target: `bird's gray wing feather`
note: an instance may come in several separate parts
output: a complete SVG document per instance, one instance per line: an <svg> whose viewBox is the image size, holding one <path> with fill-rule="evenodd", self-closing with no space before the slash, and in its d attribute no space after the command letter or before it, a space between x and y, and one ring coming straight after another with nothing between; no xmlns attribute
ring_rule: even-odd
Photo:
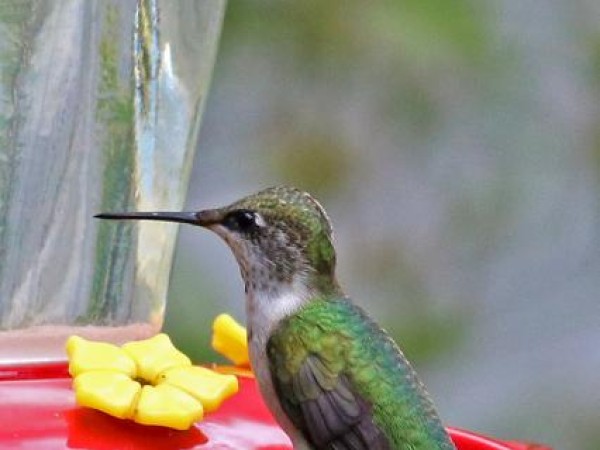
<svg viewBox="0 0 600 450"><path fill-rule="evenodd" d="M277 369L285 366L282 353L272 346L270 341L268 351L273 383L285 412L315 449L348 450L383 450L391 448L388 439L379 427L374 423L370 404L354 391L350 380L346 374L335 372L333 365L316 353L309 353L301 363L298 370L293 374Z"/></svg>

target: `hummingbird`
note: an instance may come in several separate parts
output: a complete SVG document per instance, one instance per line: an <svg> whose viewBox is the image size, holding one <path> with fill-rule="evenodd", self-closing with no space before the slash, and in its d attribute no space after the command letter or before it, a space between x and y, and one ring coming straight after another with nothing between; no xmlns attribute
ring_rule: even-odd
<svg viewBox="0 0 600 450"><path fill-rule="evenodd" d="M295 449L332 450L446 450L455 449L423 384L395 342L369 315L343 292L335 273L336 259L331 222L323 207L310 194L289 186L277 186L252 194L224 207L193 212L155 212L103 213L94 217L104 219L165 221L196 225L213 231L227 243L237 260L245 288L249 355L259 389L267 405L280 425L290 438Z"/></svg>

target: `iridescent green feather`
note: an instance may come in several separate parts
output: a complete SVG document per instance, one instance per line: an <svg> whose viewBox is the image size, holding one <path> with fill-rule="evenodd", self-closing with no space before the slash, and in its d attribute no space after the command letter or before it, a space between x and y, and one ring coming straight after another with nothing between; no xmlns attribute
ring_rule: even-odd
<svg viewBox="0 0 600 450"><path fill-rule="evenodd" d="M304 422L308 411L301 407L305 401L318 395L329 395L337 405L330 413L349 417L353 415L352 407L365 408L375 427L364 427L367 433L383 432L389 446L383 444L377 448L421 450L454 449L423 386L407 361L392 340L359 308L346 299L314 300L298 313L283 321L275 331L268 343L268 353L273 381L284 409L298 427L306 433L320 424ZM348 387L355 397L355 402L346 402L348 395L343 394ZM339 419L331 420L333 428L340 428ZM334 435L340 431L328 429L325 434ZM329 407L328 403L321 402L320 408ZM372 448L365 443L363 448Z"/></svg>

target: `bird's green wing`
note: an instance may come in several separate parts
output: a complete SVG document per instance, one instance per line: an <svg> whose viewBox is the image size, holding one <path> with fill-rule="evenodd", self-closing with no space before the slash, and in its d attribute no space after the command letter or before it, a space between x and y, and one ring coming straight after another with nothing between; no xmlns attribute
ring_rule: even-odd
<svg viewBox="0 0 600 450"><path fill-rule="evenodd" d="M299 312L282 322L272 334L267 344L267 353L273 383L284 411L312 445L318 449L357 449L450 450L454 447L443 427L428 395L409 364L393 341L359 308L346 299L313 300Z"/></svg>
<svg viewBox="0 0 600 450"><path fill-rule="evenodd" d="M343 373L341 366L334 361L328 360L333 354L320 353L312 346L297 349L304 355L292 372L285 369L284 353L277 347L283 343L276 337L270 340L268 351L274 385L284 410L296 426L316 449L381 450L391 448L388 439L382 431L374 422L370 404L354 391L347 375Z"/></svg>

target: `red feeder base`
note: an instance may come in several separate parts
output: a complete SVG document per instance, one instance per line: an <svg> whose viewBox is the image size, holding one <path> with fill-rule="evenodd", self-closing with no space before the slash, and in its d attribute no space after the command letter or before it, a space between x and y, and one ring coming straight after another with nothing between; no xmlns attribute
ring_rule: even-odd
<svg viewBox="0 0 600 450"><path fill-rule="evenodd" d="M0 449L17 448L35 449L146 450L201 449L288 450L292 448L288 438L277 425L261 399L252 378L240 376L240 392L225 402L218 411L207 415L203 421L186 431L177 431L165 428L142 426L130 421L121 420L90 409L77 407L65 364L46 364L36 366L0 368ZM448 428L458 450L551 450L545 447L515 442L503 442L454 428Z"/></svg>

